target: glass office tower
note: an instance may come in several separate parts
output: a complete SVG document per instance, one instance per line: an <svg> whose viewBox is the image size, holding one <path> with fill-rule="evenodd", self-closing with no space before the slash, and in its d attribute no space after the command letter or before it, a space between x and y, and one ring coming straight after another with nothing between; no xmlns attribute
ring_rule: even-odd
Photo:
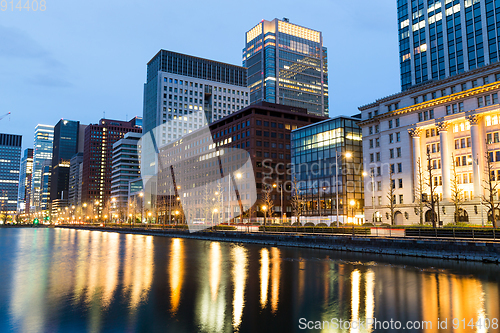
<svg viewBox="0 0 500 333"><path fill-rule="evenodd" d="M398 20L400 55L401 84L403 92L413 86L432 80L441 79L484 66L498 61L498 21L497 17L500 13L500 2L491 0L398 0Z"/></svg>
<svg viewBox="0 0 500 333"><path fill-rule="evenodd" d="M329 217L332 224L338 220L341 223L363 223L363 207L364 203L362 141L361 129L356 123L361 119L341 116L307 126L292 131L292 159L294 186L298 186L301 197L305 204L303 216L318 216Z"/></svg>
<svg viewBox="0 0 500 333"><path fill-rule="evenodd" d="M42 164L46 161L52 161L53 142L54 126L48 125L38 124L35 129L33 148L33 165L32 184L30 203L31 206L35 211L39 209L45 209L46 207L41 208L41 200L42 196L48 197L49 193L42 193L42 189L41 185L42 179Z"/></svg>
<svg viewBox="0 0 500 333"><path fill-rule="evenodd" d="M0 221L4 222L8 219L7 215L15 214L17 209L17 200L19 181L19 175L21 155L21 147L22 135L4 134L0 133Z"/></svg>
<svg viewBox="0 0 500 333"><path fill-rule="evenodd" d="M19 213L29 213L30 203L30 197L32 177L33 161L33 148L26 148L22 157L21 162L19 177L18 199L17 208Z"/></svg>
<svg viewBox="0 0 500 333"><path fill-rule="evenodd" d="M248 68L248 86L250 90L250 100L251 104L262 101L305 108L311 113L327 116L329 112L328 97L327 49L323 45L322 33L317 31L289 23L288 19L268 21L263 20L246 33L246 44L243 50L243 66Z"/></svg>

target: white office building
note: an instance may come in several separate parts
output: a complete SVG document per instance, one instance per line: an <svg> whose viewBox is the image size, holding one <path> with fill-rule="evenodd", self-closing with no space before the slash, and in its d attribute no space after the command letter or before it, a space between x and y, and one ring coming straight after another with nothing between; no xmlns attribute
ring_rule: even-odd
<svg viewBox="0 0 500 333"><path fill-rule="evenodd" d="M500 88L500 63L488 66L404 91L359 108L363 118L359 124L362 129L365 179L365 210L366 222L391 223L390 194L390 171L393 175L394 224L417 224L420 220L419 198L418 191L420 174L426 179L423 194L427 201L422 215L425 223L433 220L429 205L430 197L430 177L435 194L435 216L445 225L454 222L455 207L453 202L458 193L462 201L458 216L460 222L486 225L491 217L491 211L485 203L484 196L489 197L489 190L485 189L490 171L495 184L500 180L500 108L498 96ZM493 197L498 200L498 186ZM486 171L489 164L492 170ZM418 171L420 162L422 172Z"/></svg>

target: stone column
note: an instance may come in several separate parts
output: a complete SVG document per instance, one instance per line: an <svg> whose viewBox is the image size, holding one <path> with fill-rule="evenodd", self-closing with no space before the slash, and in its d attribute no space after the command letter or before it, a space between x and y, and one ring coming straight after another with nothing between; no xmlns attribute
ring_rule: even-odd
<svg viewBox="0 0 500 333"><path fill-rule="evenodd" d="M471 115L466 117L470 124L471 140L472 147L473 171L474 193L474 198L479 199L482 193L482 185L484 165L483 162L485 158L483 155L483 151L481 145L481 135L479 129L479 125L481 118L477 115Z"/></svg>
<svg viewBox="0 0 500 333"><path fill-rule="evenodd" d="M412 128L407 130L412 139L413 151L413 186L415 189L418 185L418 162L420 158L420 166L423 173L425 162L421 158L421 149L420 136L422 132L420 128ZM413 203L418 198L413 197ZM414 192L413 195L414 197Z"/></svg>
<svg viewBox="0 0 500 333"><path fill-rule="evenodd" d="M440 138L440 144L442 175L442 181L443 201L449 201L451 197L450 171L452 166L450 162L451 158L451 152L453 152L449 149L448 134L449 124L446 122L438 122L437 127Z"/></svg>

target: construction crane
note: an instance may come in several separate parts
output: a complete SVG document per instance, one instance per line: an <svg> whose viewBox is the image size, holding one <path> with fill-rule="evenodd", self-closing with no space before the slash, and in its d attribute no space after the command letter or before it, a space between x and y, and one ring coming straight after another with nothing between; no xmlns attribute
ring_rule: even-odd
<svg viewBox="0 0 500 333"><path fill-rule="evenodd" d="M0 120L4 119L5 117L11 114L11 112L8 112L8 113L1 116L0 115Z"/></svg>

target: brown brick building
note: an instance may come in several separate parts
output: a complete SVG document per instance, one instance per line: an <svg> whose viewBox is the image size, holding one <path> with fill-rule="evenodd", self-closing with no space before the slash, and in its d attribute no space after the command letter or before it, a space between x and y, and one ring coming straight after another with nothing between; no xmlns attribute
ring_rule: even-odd
<svg viewBox="0 0 500 333"><path fill-rule="evenodd" d="M306 109L262 102L243 109L209 125L210 132L205 128L189 134L176 142L162 148L160 152L160 164L158 178L158 194L166 195L175 190L175 194L182 197L184 205L197 208L191 211L189 218L201 217L209 199L222 201L221 205L225 221L237 215L240 210L246 211L250 208L248 203L254 202L246 190L253 187L257 190L257 200L252 209L252 217L262 216L257 212L262 205L263 193L266 184L271 186L275 183L283 186L284 211L290 216L291 209L289 200L291 181L291 130L327 119L326 117L308 114ZM281 200L279 189L273 189L272 196L274 203L276 216L280 215ZM205 188L210 184L226 177L226 181L221 184L220 191L225 193L222 199L215 195L218 191L214 188ZM228 195L233 188L236 183L236 195ZM249 174L251 164L254 174Z"/></svg>
<svg viewBox="0 0 500 333"><path fill-rule="evenodd" d="M129 121L122 121L106 119L101 119L98 124L89 124L85 130L83 162L82 193L82 202L97 208L94 203L98 201L99 210L101 213L111 196L111 180L112 168L113 144L124 137L125 134L129 132L142 133L141 118L136 117Z"/></svg>

